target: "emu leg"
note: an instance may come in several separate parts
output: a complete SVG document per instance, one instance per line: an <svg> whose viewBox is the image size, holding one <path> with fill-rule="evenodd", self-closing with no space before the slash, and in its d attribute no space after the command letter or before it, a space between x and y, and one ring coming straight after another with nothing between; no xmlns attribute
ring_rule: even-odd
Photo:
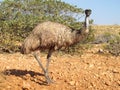
<svg viewBox="0 0 120 90"><path fill-rule="evenodd" d="M47 81L48 84L49 82L48 83L49 79L50 78L46 75L46 71L42 64L40 59L38 57L36 53L33 54L39 65L43 71L45 75L45 77Z"/></svg>
<svg viewBox="0 0 120 90"><path fill-rule="evenodd" d="M49 76L48 67L49 69L49 64L51 60L50 58L52 54L53 50L51 49L50 48L47 56L47 58L46 69L46 73L44 74L48 77L47 81L48 83L52 83L53 82Z"/></svg>
<svg viewBox="0 0 120 90"><path fill-rule="evenodd" d="M52 82L48 75L48 69L45 69L42 64L40 59L39 58L35 52L34 54L33 54L39 65L43 71L45 75L45 77L47 81L48 85L49 84ZM48 63L49 65L49 62L47 62L46 67ZM47 67L47 68L48 68L49 67Z"/></svg>

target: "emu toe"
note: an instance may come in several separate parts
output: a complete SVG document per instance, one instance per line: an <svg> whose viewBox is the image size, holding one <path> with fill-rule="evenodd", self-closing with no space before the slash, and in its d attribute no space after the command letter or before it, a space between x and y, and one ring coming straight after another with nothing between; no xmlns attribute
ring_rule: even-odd
<svg viewBox="0 0 120 90"><path fill-rule="evenodd" d="M55 83L54 82L48 75L46 78L46 82L49 86L51 83Z"/></svg>

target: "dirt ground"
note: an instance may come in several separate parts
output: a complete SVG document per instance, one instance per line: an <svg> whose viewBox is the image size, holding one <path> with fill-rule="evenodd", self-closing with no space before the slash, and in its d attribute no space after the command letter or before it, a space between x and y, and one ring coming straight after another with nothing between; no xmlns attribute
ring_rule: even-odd
<svg viewBox="0 0 120 90"><path fill-rule="evenodd" d="M49 69L50 75L50 76L54 81L54 83L50 85L46 85L44 81L45 81L45 79L42 71L37 62L31 54L29 55L23 55L19 53L11 54L0 54L0 90L120 90L120 57L116 57L108 54L104 54L101 52L97 53L100 49L96 44L93 49L92 47L90 50L85 51L83 55L82 56L76 55L72 56L67 54L63 55L55 54L51 57L51 61ZM46 54L40 54L43 63L45 66L46 58Z"/></svg>

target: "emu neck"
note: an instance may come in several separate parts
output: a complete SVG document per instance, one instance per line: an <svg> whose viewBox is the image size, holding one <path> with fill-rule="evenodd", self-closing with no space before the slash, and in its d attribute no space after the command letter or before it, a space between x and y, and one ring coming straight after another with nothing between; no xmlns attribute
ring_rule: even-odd
<svg viewBox="0 0 120 90"><path fill-rule="evenodd" d="M89 17L87 16L85 17L85 21L84 25L85 31L83 32L88 33L89 33Z"/></svg>
<svg viewBox="0 0 120 90"><path fill-rule="evenodd" d="M85 39L86 35L87 36L89 32L89 17L87 15L85 18L85 22L83 28L82 26L81 30L73 30L72 35L72 39L74 44L79 42Z"/></svg>

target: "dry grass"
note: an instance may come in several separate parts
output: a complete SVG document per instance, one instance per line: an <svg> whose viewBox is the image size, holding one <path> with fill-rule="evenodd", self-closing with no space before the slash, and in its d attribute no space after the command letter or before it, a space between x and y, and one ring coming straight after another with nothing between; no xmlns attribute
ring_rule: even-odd
<svg viewBox="0 0 120 90"><path fill-rule="evenodd" d="M101 44L94 44L94 45L91 49L84 51L83 55L79 56L78 55L74 56L68 55L66 53L61 55L54 53L51 59L50 68L49 66L50 71L50 75L56 83L49 86L42 85L44 78L42 75L43 72L42 72L37 63L31 54L30 55L26 55L24 56L19 53L9 54L0 54L0 85L0 90L56 90L105 90L120 90L120 56L116 57L109 54L103 55L104 54L102 50L103 45ZM120 26L93 26L93 29L95 29L95 35L101 35L99 34L109 33L107 32L114 34L119 35L120 31ZM46 61L46 54L42 53L40 54L42 61L44 65ZM1 73L2 72L7 71L7 74ZM8 73L9 70L10 73ZM99 53L97 52L100 51Z"/></svg>
<svg viewBox="0 0 120 90"><path fill-rule="evenodd" d="M115 34L116 35L120 35L120 25L93 25L92 27L95 31L95 36L97 36L101 34L108 33Z"/></svg>
<svg viewBox="0 0 120 90"><path fill-rule="evenodd" d="M95 39L94 43L98 44L102 43L106 43L106 48L104 49L106 49L112 54L117 56L120 55L120 26L118 25L106 25L98 26L96 25L91 27L95 30Z"/></svg>

